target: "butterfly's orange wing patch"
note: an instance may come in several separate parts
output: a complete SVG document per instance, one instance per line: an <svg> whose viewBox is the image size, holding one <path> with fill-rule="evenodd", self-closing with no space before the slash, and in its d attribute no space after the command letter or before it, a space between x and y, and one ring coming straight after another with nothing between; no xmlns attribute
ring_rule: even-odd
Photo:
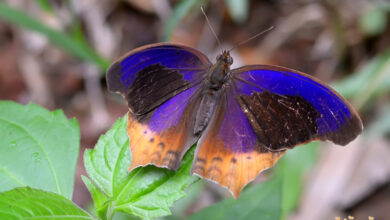
<svg viewBox="0 0 390 220"><path fill-rule="evenodd" d="M175 170L177 169L186 150L197 140L189 134L187 125L183 121L175 126L171 127L165 131L158 133L151 130L147 125L139 123L129 113L128 118L128 125L127 130L130 140L130 147L132 154L132 162L129 171L139 166L145 166L149 164L153 164L159 167L163 167Z"/></svg>
<svg viewBox="0 0 390 220"><path fill-rule="evenodd" d="M227 187L236 199L239 195L242 189L262 171L273 166L284 153L284 151L278 152L258 152L256 151L244 153L238 153L230 151L228 146L222 141L209 135L198 145L199 149L192 168L192 172L202 177L216 182L222 186Z"/></svg>
<svg viewBox="0 0 390 220"><path fill-rule="evenodd" d="M129 170L139 166L145 166L150 164L175 170L179 167L182 158L187 150L198 140L198 136L193 135L193 127L191 123L198 96L194 95L198 92L198 85L186 91L181 93L164 103L156 110L150 114L147 119L143 119L143 123L130 112L128 114L128 121L127 132L130 139L130 147L132 154L132 162Z"/></svg>
<svg viewBox="0 0 390 220"><path fill-rule="evenodd" d="M214 117L199 142L192 168L192 172L204 178L214 181L230 190L237 199L244 186L254 179L261 171L273 166L284 153L284 151L274 152L267 150L258 140L248 120L242 112L238 103L234 98L222 94L218 101L221 102L217 107Z"/></svg>

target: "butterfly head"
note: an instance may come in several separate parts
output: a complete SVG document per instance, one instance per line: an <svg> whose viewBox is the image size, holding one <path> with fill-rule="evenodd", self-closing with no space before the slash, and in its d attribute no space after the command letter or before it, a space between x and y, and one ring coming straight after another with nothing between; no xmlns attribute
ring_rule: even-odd
<svg viewBox="0 0 390 220"><path fill-rule="evenodd" d="M233 59L230 55L230 52L228 50L224 50L222 53L217 56L217 62L220 62L224 64L229 66L232 65L233 61Z"/></svg>

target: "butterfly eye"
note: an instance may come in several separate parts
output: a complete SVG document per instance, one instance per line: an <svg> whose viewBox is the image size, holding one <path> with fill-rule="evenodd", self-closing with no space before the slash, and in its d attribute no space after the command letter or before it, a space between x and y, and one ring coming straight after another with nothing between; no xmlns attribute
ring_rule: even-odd
<svg viewBox="0 0 390 220"><path fill-rule="evenodd" d="M218 55L216 59L217 61L221 59L221 55Z"/></svg>
<svg viewBox="0 0 390 220"><path fill-rule="evenodd" d="M228 58L227 56L227 62L230 66L233 62L233 58L229 56Z"/></svg>

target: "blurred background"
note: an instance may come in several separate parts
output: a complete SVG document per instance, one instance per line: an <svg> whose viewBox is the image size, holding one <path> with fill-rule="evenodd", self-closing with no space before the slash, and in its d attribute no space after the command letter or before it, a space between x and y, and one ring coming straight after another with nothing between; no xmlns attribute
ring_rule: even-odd
<svg viewBox="0 0 390 220"><path fill-rule="evenodd" d="M126 52L142 45L164 41L186 44L203 51L212 62L220 51L199 7L204 7L212 25L220 39L224 48L229 48L272 26L276 29L241 46L232 52L235 67L250 64L272 64L293 68L312 75L330 84L351 102L361 115L365 127L364 134L346 147L333 146L329 143L321 143L320 147L310 146L314 153L295 155L298 164L302 160L313 161L298 172L290 174L299 184L289 189L295 195L288 209L287 219L332 219L353 216L357 219L390 219L390 3L386 0L295 0L112 0L0 0L0 100L11 100L25 104L33 102L52 110L62 108L68 117L76 117L81 127L81 149L73 201L85 209L91 206L90 196L80 178L81 174L85 175L82 159L84 149L93 147L100 135L110 128L113 122L127 111L125 104L120 96L108 93L105 80L105 70L111 62ZM166 219L181 219L228 196L227 192L205 181L200 181L188 188L188 195L182 200L176 202L172 216Z"/></svg>

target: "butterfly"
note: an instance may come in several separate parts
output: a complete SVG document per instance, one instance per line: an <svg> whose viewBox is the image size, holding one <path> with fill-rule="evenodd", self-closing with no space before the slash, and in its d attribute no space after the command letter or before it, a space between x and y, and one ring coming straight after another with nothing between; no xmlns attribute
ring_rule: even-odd
<svg viewBox="0 0 390 220"><path fill-rule="evenodd" d="M106 77L109 90L123 95L127 102L129 110L127 132L130 139L130 147L133 157L130 170L140 166L152 165L176 170L187 150L198 141L191 172L227 188L237 199L244 186L254 179L260 172L273 166L286 150L301 144L316 140L328 140L339 145L346 145L361 133L363 126L358 114L347 101L334 90L317 79L301 72L283 67L268 65L250 65L235 69L229 69L233 61L228 50L224 50L216 59L216 63L212 64L204 54L188 46L170 43L158 43L144 46L129 52L113 63L107 71Z"/></svg>

